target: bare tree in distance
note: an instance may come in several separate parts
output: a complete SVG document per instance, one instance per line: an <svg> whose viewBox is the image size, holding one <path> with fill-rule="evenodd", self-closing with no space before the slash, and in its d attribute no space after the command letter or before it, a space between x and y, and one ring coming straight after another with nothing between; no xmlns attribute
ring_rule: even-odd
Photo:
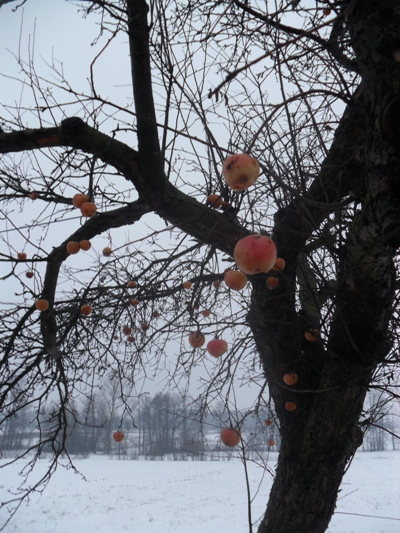
<svg viewBox="0 0 400 533"><path fill-rule="evenodd" d="M110 371L128 384L133 395L141 393L144 377L168 373L176 389L186 396L192 375L201 381L199 396L233 405L237 385L251 383L260 390L252 408L272 402L278 419L281 446L276 474L264 516L257 526L258 533L324 532L333 514L340 482L373 419L363 409L365 394L373 387L398 399L398 335L397 250L400 244L400 3L396 0L321 0L314 3L195 0L191 2L129 0L110 2L105 0L84 2L84 12L100 23L99 39L89 73L89 91L76 90L57 61L50 64L52 77L40 74L32 58L18 57L22 81L31 88L34 104L4 102L0 112L1 194L6 231L2 233L3 284L18 288L1 309L1 422L5 423L26 404L39 410L56 397L50 430L37 445L35 459L50 441L55 460L65 452L69 405L77 394L93 389ZM234 268L233 251L238 240L252 234L270 234L286 264L283 271L252 275L243 291L230 290L222 281L226 267ZM122 54L130 54L131 84L119 101L101 94L96 83L96 64L121 37ZM220 170L228 154L248 152L260 162L261 176L252 188L238 193L227 187ZM192 331L228 340L230 349L221 359L213 360L204 350L191 348L186 340ZM76 193L85 193L98 210L92 217L83 217L71 200ZM70 254L77 242L92 241L91 250ZM210 193L223 198L221 209L205 201ZM47 300L49 307L41 313L34 307L36 299ZM265 280L273 276L280 282L271 290ZM285 383L285 374L296 374L297 383ZM226 422L241 427L234 417Z"/></svg>

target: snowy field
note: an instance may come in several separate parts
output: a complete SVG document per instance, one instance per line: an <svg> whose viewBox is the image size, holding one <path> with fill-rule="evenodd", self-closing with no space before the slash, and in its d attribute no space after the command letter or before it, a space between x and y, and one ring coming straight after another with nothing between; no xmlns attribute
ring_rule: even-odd
<svg viewBox="0 0 400 533"><path fill-rule="evenodd" d="M248 533L246 491L243 465L240 460L206 462L154 461L133 461L94 456L87 459L77 459L74 463L86 480L70 469L59 468L42 496L34 495L29 502L23 505L14 519L3 529L7 533L108 533L119 532L142 533L220 533L227 530L237 533ZM336 512L329 529L329 533L400 533L400 452L391 452L359 453L345 477ZM266 472L263 480L259 468L249 461L248 466L253 501L252 510L254 523L262 516L272 479ZM0 498L3 502L9 496L6 489L18 487L18 470L22 467L20 463L5 471L0 471ZM46 467L45 460L41 460L35 473L36 479ZM270 468L274 467L277 455L271 454ZM3 523L6 513L0 517Z"/></svg>

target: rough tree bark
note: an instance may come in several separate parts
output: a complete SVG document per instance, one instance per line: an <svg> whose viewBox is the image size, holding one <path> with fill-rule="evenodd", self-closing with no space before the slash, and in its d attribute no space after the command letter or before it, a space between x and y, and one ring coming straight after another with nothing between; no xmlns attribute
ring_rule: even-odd
<svg viewBox="0 0 400 533"><path fill-rule="evenodd" d="M282 442L276 476L264 518L259 528L259 533L323 532L327 528L335 508L338 490L347 464L362 441L362 432L358 424L371 375L390 350L388 329L395 286L393 256L397 245L399 201L397 178L400 174L398 123L400 68L398 60L400 17L400 4L395 1L377 2L361 1L353 3L349 16L352 41L362 78L362 86L344 115L328 157L330 170L337 173L336 186L323 188L319 201L339 202L350 192L356 195L360 208L348 231L346 242L340 255L339 276L331 297L336 307L325 344L304 341L304 332L307 327L318 327L308 308L296 313L294 295L299 254L311 233L326 214L323 210L297 201L276 216L275 237L281 254L289 264L272 302L263 285L255 283L250 320L280 421ZM289 389L283 385L282 377L285 372L296 372L299 376L299 383ZM290 413L284 406L286 401L296 402L298 408ZM315 310L318 317L318 300L314 298ZM355 190L354 177L358 183Z"/></svg>

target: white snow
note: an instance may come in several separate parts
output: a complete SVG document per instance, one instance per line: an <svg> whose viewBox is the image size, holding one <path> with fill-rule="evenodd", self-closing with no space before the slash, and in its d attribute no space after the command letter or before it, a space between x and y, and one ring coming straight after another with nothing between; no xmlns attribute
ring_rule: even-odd
<svg viewBox="0 0 400 533"><path fill-rule="evenodd" d="M239 459L228 461L137 461L112 459L92 455L89 459L75 459L74 464L85 477L86 481L71 469L59 468L42 495L36 494L22 506L15 517L3 530L7 533L101 533L123 532L136 533L220 533L227 530L242 533L248 532L246 488L243 465ZM400 529L400 452L358 453L343 481L336 512L329 528L329 533L398 533ZM263 477L260 467L249 461L248 466L252 497L252 520L258 520L263 514L272 480L267 472ZM9 497L7 490L18 486L20 479L17 475L23 464L19 462L5 470L0 471L0 498L2 502ZM34 476L36 480L45 471L47 460L39 460ZM271 453L269 467L274 468L277 456ZM3 523L6 513L0 517Z"/></svg>

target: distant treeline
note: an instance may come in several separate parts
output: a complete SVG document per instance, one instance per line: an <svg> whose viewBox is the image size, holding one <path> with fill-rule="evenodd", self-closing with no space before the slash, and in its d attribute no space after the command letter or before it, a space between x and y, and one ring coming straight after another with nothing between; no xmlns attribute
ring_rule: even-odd
<svg viewBox="0 0 400 533"><path fill-rule="evenodd" d="M279 429L276 425L274 414L267 408L250 411L230 410L221 402L211 409L207 404L171 393L158 393L152 397L146 393L132 398L132 405L120 404L118 398L118 391L111 386L104 386L96 396L69 403L65 408L67 451L72 454L121 454L131 458L139 458L150 459L171 456L176 459L206 459L222 450L228 451L220 442L219 435L221 428L231 426L240 429L243 436L243 444L245 452L251 455L271 450L277 451L280 444ZM10 453L30 448L38 439L39 431L44 432L52 427L52 407L38 414L27 408L20 410L17 416L9 417L0 436L0 451ZM364 438L363 451L378 451L396 448L396 441L389 436L394 427L393 417L387 415L382 417L377 425L370 427ZM114 442L113 435L117 430L122 431L126 437L121 443Z"/></svg>

